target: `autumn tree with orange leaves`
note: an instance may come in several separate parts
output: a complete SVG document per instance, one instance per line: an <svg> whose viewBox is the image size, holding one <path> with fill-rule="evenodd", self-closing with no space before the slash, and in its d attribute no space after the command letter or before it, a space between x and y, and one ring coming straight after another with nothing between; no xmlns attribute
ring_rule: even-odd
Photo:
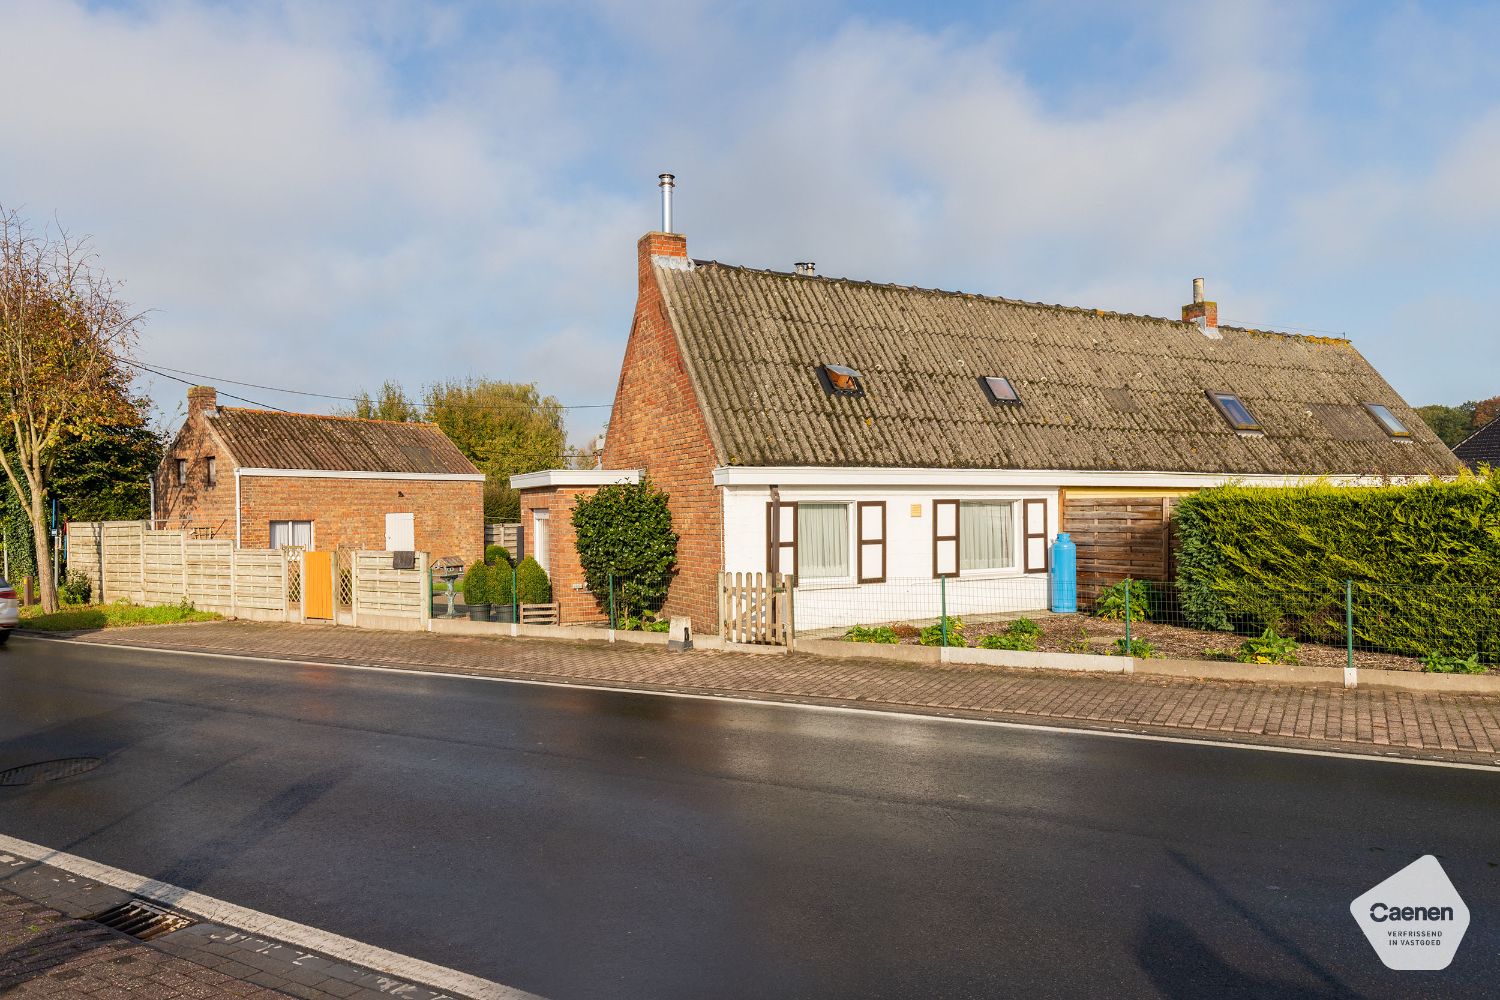
<svg viewBox="0 0 1500 1000"><path fill-rule="evenodd" d="M103 273L88 241L50 227L39 231L14 212L0 207L0 423L0 466L28 515L34 540L42 606L48 612L57 610L56 582L51 575L52 543L48 535L47 488L59 450L68 442L87 441L106 428L134 425L140 416L129 395L131 376L126 364L141 320L118 296L115 284Z"/></svg>

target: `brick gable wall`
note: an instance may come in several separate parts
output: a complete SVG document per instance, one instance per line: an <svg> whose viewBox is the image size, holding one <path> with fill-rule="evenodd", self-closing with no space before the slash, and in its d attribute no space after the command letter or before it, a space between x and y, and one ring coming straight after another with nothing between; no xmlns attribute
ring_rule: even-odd
<svg viewBox="0 0 1500 1000"><path fill-rule="evenodd" d="M722 499L711 473L717 462L714 446L688 374L657 283L652 256L687 257L685 236L650 232L638 242L638 300L606 440L603 463L608 469L640 469L668 496L675 531L679 534L678 569L663 611L691 617L696 630L712 633L717 629L717 575L723 564Z"/></svg>
<svg viewBox="0 0 1500 1000"><path fill-rule="evenodd" d="M229 539L235 538L234 476L235 462L208 429L201 411L190 413L170 446L165 450L163 460L155 475L155 527L170 530L184 530L194 537ZM176 462L179 458L187 461L186 484L178 484ZM208 457L216 459L215 485L208 484Z"/></svg>

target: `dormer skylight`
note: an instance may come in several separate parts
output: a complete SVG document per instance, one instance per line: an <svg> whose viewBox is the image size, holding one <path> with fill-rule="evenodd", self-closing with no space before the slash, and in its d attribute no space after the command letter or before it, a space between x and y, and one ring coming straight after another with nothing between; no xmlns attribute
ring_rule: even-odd
<svg viewBox="0 0 1500 1000"><path fill-rule="evenodd" d="M818 369L819 380L827 394L859 398L864 394L862 382L863 376L857 371L846 366L834 364L823 364Z"/></svg>
<svg viewBox="0 0 1500 1000"><path fill-rule="evenodd" d="M1230 425L1238 432L1248 434L1258 433L1262 431L1261 425L1238 396L1232 393L1210 391L1206 395Z"/></svg>
<svg viewBox="0 0 1500 1000"><path fill-rule="evenodd" d="M1390 437L1400 439L1407 439L1411 438L1411 432L1401 420L1395 416L1389 408L1381 404L1367 402L1363 404L1366 409L1382 427Z"/></svg>
<svg viewBox="0 0 1500 1000"><path fill-rule="evenodd" d="M1001 404L1019 404L1021 400L1017 391L1009 378L1001 376L981 376L979 380L987 396L992 403Z"/></svg>

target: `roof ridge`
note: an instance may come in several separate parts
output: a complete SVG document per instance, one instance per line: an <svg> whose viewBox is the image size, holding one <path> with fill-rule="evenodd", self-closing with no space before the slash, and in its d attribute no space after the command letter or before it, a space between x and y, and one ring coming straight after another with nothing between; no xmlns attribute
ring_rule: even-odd
<svg viewBox="0 0 1500 1000"><path fill-rule="evenodd" d="M793 279L814 280L842 284L979 300L1037 309L1102 317L1113 317L1162 323L1177 327L1193 325L1190 321L1090 307L1053 304L980 293L817 274L808 275L723 262L711 259L694 259L694 265ZM1317 343L1353 343L1350 339L1220 324L1219 329L1251 334L1297 338Z"/></svg>
<svg viewBox="0 0 1500 1000"><path fill-rule="evenodd" d="M221 406L216 409L238 412L319 419L349 421L368 423L423 427L438 427L434 421L401 421L378 418L367 418L349 415L308 413L296 411L275 410L262 408Z"/></svg>

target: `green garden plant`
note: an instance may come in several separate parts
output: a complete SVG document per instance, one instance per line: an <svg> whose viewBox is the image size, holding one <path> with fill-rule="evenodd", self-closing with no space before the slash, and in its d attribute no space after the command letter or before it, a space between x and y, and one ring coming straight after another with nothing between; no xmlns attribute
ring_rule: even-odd
<svg viewBox="0 0 1500 1000"><path fill-rule="evenodd" d="M515 603L515 578L519 571L513 571L509 564L503 562L497 565L489 567L490 603L495 605L508 606Z"/></svg>
<svg viewBox="0 0 1500 1000"><path fill-rule="evenodd" d="M898 644L900 639L896 632L889 626L852 626L842 637L843 641L875 643L880 644Z"/></svg>
<svg viewBox="0 0 1500 1000"><path fill-rule="evenodd" d="M484 551L484 562L494 568L503 565L509 567L514 565L514 560L510 552L501 545L487 545Z"/></svg>
<svg viewBox="0 0 1500 1000"><path fill-rule="evenodd" d="M69 570L65 576L59 588L59 597L64 604L71 605L86 605L90 602L92 595L92 582L83 572L76 570Z"/></svg>
<svg viewBox="0 0 1500 1000"><path fill-rule="evenodd" d="M1424 672L1470 674L1478 674L1486 672L1485 666L1479 662L1478 654L1472 654L1467 657L1439 654L1430 654L1422 659Z"/></svg>
<svg viewBox="0 0 1500 1000"><path fill-rule="evenodd" d="M1042 633L1041 627L1033 620L1024 617L1012 620L1004 631L1009 635L1021 635L1039 637Z"/></svg>
<svg viewBox="0 0 1500 1000"><path fill-rule="evenodd" d="M1114 656L1128 656L1143 659L1157 657L1157 652L1155 648L1149 641L1142 639L1132 639L1128 641L1122 637L1115 640L1114 647L1108 654Z"/></svg>
<svg viewBox="0 0 1500 1000"><path fill-rule="evenodd" d="M1248 639L1240 645L1236 657L1240 662L1266 664L1298 664L1296 653L1299 645L1295 638L1279 636L1274 629L1267 627L1260 636Z"/></svg>
<svg viewBox="0 0 1500 1000"><path fill-rule="evenodd" d="M1103 589L1096 599L1094 607L1094 616L1110 620L1125 620L1127 581L1122 581ZM1130 612L1131 619L1135 621L1149 620L1151 616L1151 602L1152 592L1149 584L1140 580L1128 580Z"/></svg>
<svg viewBox="0 0 1500 1000"><path fill-rule="evenodd" d="M606 609L613 577L615 612L618 620L660 608L666 599L676 563L677 534L672 530L672 518L666 496L647 479L638 484L615 484L602 487L591 497L579 497L572 515L577 551L588 586L602 609Z"/></svg>
<svg viewBox="0 0 1500 1000"><path fill-rule="evenodd" d="M1032 651L1036 650L1036 639L1034 635L1023 633L1018 633L1009 630L1002 634L992 634L984 636L978 641L977 646L986 649Z"/></svg>
<svg viewBox="0 0 1500 1000"><path fill-rule="evenodd" d="M544 604L551 602L552 594L550 581L545 571L535 559L527 556L516 567L516 599L523 604Z"/></svg>
<svg viewBox="0 0 1500 1000"><path fill-rule="evenodd" d="M947 647L966 647L967 643L962 634L963 623L959 617L950 616L946 619L947 625ZM943 619L936 623L921 630L919 643L924 646L943 646Z"/></svg>

